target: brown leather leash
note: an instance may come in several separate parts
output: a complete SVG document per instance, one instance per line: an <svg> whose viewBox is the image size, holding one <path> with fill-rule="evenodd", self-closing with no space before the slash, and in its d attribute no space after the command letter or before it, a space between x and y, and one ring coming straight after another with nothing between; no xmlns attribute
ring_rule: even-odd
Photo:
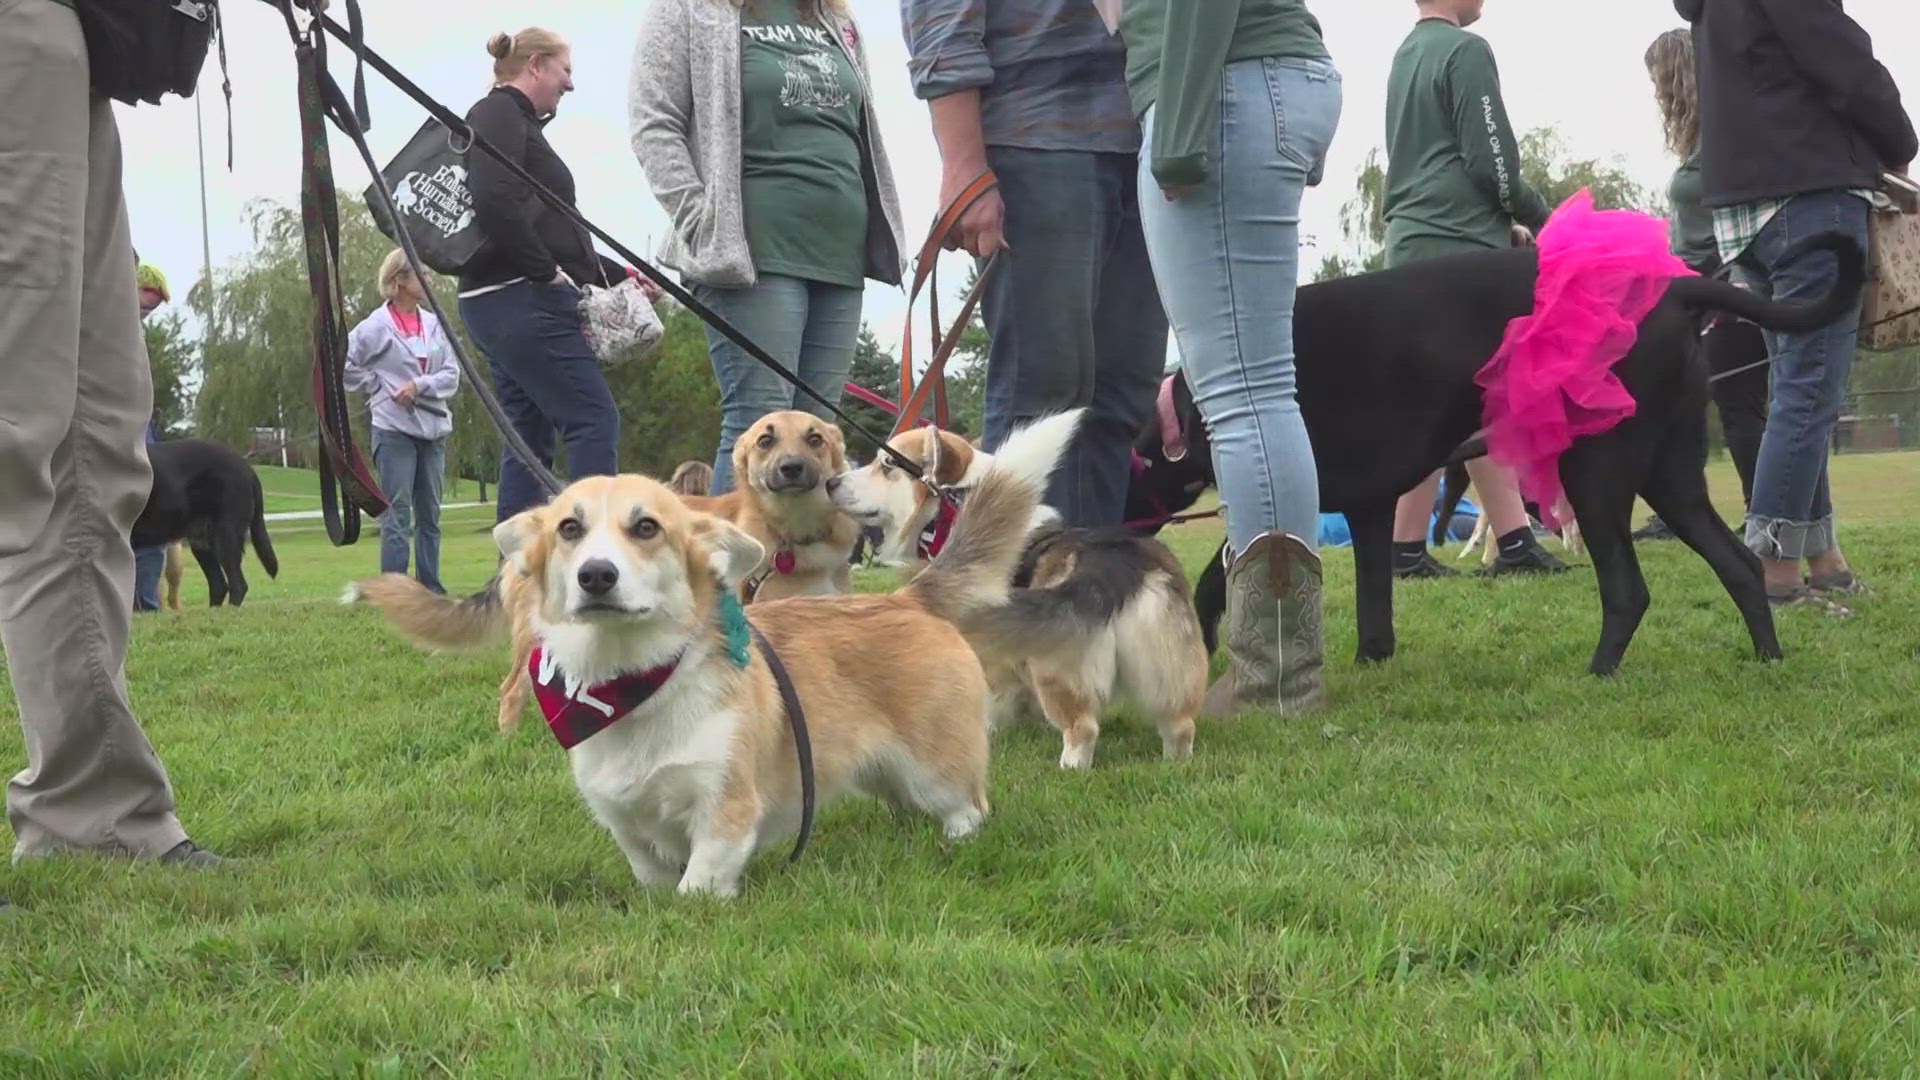
<svg viewBox="0 0 1920 1080"><path fill-rule="evenodd" d="M949 427L949 413L943 370L956 348L1000 261L999 251L989 257L963 301L961 311L951 327L943 334L939 312L938 260L962 217L984 196L998 187L997 177L989 169L967 185L940 213L919 252L908 300L901 346L901 406L889 438L914 427L931 400L936 428ZM913 358L913 307L924 287L929 293L930 343L934 349L931 361L916 387Z"/></svg>

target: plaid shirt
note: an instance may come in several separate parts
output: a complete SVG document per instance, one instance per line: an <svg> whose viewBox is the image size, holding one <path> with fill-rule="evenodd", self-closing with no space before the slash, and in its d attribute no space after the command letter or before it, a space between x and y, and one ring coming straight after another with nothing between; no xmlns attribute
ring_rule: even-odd
<svg viewBox="0 0 1920 1080"><path fill-rule="evenodd" d="M1714 208L1712 212L1715 238L1723 263L1730 267L1740 258L1788 199L1774 198L1727 207ZM1878 192L1868 189L1851 189L1850 193L1856 195L1872 204L1885 197Z"/></svg>

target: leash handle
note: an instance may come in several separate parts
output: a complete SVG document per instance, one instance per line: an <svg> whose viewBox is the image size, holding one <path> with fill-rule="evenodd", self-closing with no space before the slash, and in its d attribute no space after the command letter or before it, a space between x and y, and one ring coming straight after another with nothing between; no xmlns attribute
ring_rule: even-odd
<svg viewBox="0 0 1920 1080"><path fill-rule="evenodd" d="M999 188L997 176L989 169L973 180L954 197L937 217L917 256L913 280L908 295L900 358L901 409L889 438L915 426L930 397L933 401L936 427L949 428L949 415L943 370L979 300L987 280L1000 256L994 252L964 301L962 311L951 332L943 334L939 313L938 263L940 254L964 215L987 194ZM932 386L931 391L917 391L914 378L912 309L924 287L929 290L929 344L935 351L928 369L918 382L923 387Z"/></svg>
<svg viewBox="0 0 1920 1080"><path fill-rule="evenodd" d="M794 740L800 773L802 796L802 814L796 843L788 862L798 862L808 845L815 815L817 795L816 781L810 737L800 700L784 664L758 627L749 623L749 628L775 680Z"/></svg>

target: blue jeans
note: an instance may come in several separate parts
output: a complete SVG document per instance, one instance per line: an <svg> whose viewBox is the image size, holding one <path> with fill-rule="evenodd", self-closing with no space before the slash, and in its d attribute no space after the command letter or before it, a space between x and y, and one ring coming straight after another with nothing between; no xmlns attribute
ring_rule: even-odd
<svg viewBox="0 0 1920 1080"><path fill-rule="evenodd" d="M1324 60L1256 58L1230 63L1223 72L1218 131L1209 152L1210 174L1204 183L1171 202L1162 197L1143 158L1140 173L1147 241L1196 404L1206 422L1232 550L1239 553L1270 530L1292 534L1316 549L1319 535L1319 492L1313 451L1295 394L1293 314L1299 267L1299 219L1304 188L1319 183L1344 102L1340 73ZM1151 146L1156 109L1144 116L1144 137Z"/></svg>
<svg viewBox="0 0 1920 1080"><path fill-rule="evenodd" d="M983 297L983 316L991 339L982 444L989 452L998 449L1012 429L1044 415L1078 407L1087 408L1078 435L1053 476L1046 501L1073 527L1114 526L1123 521L1133 442L1151 418L1155 393L1166 364L1167 322L1142 233L1135 155L988 147L988 156L1005 208L1004 232L1008 246Z"/></svg>
<svg viewBox="0 0 1920 1080"><path fill-rule="evenodd" d="M577 292L564 284L538 285L524 282L499 291L458 301L460 313L472 338L489 362L497 398L515 429L544 466L551 470L557 435L565 444L568 478L616 474L620 419L610 389L583 335ZM497 520L502 521L548 500L534 476L503 446L497 500Z"/></svg>
<svg viewBox="0 0 1920 1080"><path fill-rule="evenodd" d="M432 592L445 593L439 578L441 492L445 467L446 439L426 440L389 429L373 428L372 451L379 484L390 502L387 511L381 517L381 573L406 573L408 566L410 531L418 581Z"/></svg>
<svg viewBox="0 0 1920 1080"><path fill-rule="evenodd" d="M1837 546L1827 468L1831 436L1843 401L1856 348L1860 303L1824 330L1806 334L1766 333L1772 378L1771 401L1755 467L1745 538L1748 547L1763 558L1796 559L1820 556ZM1802 194L1788 201L1762 229L1736 267L1744 283L1761 294L1780 300L1811 300L1825 295L1836 283L1837 261L1830 252L1818 252L1783 261L1788 248L1807 237L1835 232L1849 236L1866 248L1871 214L1866 201L1843 191Z"/></svg>
<svg viewBox="0 0 1920 1080"><path fill-rule="evenodd" d="M134 548L135 584L134 611L159 611L161 606L160 584L165 564L167 544ZM158 441L154 425L150 419L146 432L146 443L150 447Z"/></svg>
<svg viewBox="0 0 1920 1080"><path fill-rule="evenodd" d="M815 392L836 404L841 398L858 338L864 290L782 275L761 274L754 286L742 288L694 287L695 296L788 368ZM720 495L732 490L734 483L732 456L735 441L759 419L771 412L799 409L827 419L831 414L717 331L708 328L710 356L721 395L721 433L713 466L712 495Z"/></svg>

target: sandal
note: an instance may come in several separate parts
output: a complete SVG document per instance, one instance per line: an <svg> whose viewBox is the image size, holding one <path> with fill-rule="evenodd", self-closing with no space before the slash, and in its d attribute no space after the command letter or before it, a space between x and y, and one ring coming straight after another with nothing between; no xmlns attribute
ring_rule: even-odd
<svg viewBox="0 0 1920 1080"><path fill-rule="evenodd" d="M1767 590L1768 603L1776 610L1791 607L1805 607L1812 608L1832 617L1845 618L1853 616L1853 611L1820 595L1810 586L1803 584L1791 588L1784 593Z"/></svg>
<svg viewBox="0 0 1920 1080"><path fill-rule="evenodd" d="M1830 575L1811 575L1805 579L1806 586L1817 593L1824 595L1870 595L1870 590L1849 569Z"/></svg>

